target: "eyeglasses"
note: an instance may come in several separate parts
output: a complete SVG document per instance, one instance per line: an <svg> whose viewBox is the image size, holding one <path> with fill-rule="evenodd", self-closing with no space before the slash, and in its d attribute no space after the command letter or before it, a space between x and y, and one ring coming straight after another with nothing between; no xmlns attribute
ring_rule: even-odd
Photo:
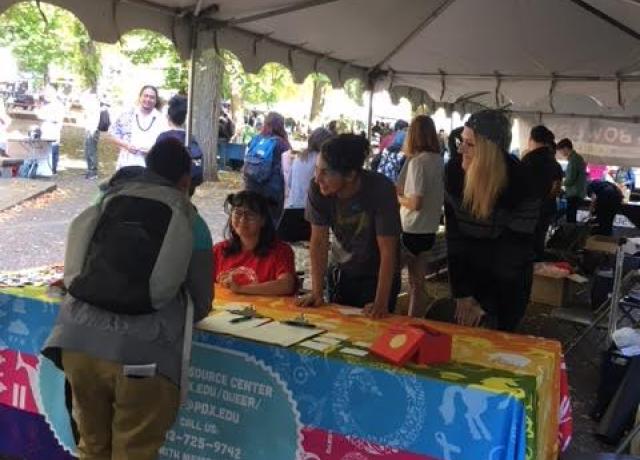
<svg viewBox="0 0 640 460"><path fill-rule="evenodd" d="M258 221L260 217L259 214L252 211L240 208L234 208L231 213L232 219L239 220L244 218L247 222L254 223Z"/></svg>

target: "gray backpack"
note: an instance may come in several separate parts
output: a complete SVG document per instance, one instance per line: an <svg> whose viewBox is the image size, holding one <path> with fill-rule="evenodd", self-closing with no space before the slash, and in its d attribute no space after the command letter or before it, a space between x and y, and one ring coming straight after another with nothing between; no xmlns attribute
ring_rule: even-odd
<svg viewBox="0 0 640 460"><path fill-rule="evenodd" d="M192 252L192 227L195 211L186 195L169 184L158 184L143 177L129 180L109 189L98 203L85 210L73 220L69 229L66 249L64 281L70 294L74 297L95 306L115 313L132 315L149 314L161 309L177 296L185 280Z"/></svg>

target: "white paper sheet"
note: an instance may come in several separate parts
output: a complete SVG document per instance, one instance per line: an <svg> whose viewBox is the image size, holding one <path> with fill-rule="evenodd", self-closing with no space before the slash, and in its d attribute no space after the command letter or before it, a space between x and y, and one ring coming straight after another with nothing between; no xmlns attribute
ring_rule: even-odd
<svg viewBox="0 0 640 460"><path fill-rule="evenodd" d="M326 336L326 335L317 336L314 340L333 346L340 344L343 341L335 338L329 337Z"/></svg>
<svg viewBox="0 0 640 460"><path fill-rule="evenodd" d="M213 332L235 335L240 331L256 327L272 321L270 318L254 318L234 323L230 322L234 319L244 317L223 310L222 312L209 316L200 321L196 326L201 329Z"/></svg>
<svg viewBox="0 0 640 460"><path fill-rule="evenodd" d="M365 357L368 353L368 351L357 348L347 347L346 347L339 350L340 353L352 355L360 357Z"/></svg>
<svg viewBox="0 0 640 460"><path fill-rule="evenodd" d="M247 329L234 333L235 336L252 340L288 347L326 332L325 330L318 328L309 328L292 326L275 321L256 327Z"/></svg>
<svg viewBox="0 0 640 460"><path fill-rule="evenodd" d="M314 350L322 352L326 351L328 349L332 348L332 345L327 343L321 342L314 340L308 340L303 342L299 343L300 346L308 348Z"/></svg>

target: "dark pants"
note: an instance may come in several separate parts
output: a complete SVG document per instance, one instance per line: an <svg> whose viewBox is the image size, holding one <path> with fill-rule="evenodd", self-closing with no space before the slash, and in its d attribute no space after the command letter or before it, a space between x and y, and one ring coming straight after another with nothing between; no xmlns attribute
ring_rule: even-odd
<svg viewBox="0 0 640 460"><path fill-rule="evenodd" d="M354 276L347 273L337 267L329 267L327 274L327 279L328 297L331 302L339 304L361 308L375 300L378 281L378 276ZM393 278L388 306L388 312L394 312L397 298L400 291L401 283L400 274L396 273Z"/></svg>
<svg viewBox="0 0 640 460"><path fill-rule="evenodd" d="M544 260L545 245L546 241L546 237L549 227L554 219L555 215L551 213L543 213L540 217L536 226L534 236L534 247L535 257L536 261L540 261Z"/></svg>
<svg viewBox="0 0 640 460"><path fill-rule="evenodd" d="M597 225L592 234L611 236L612 232L615 215L619 212L622 201L623 200L616 198L601 197L596 199L594 212L596 219L596 223Z"/></svg>
<svg viewBox="0 0 640 460"><path fill-rule="evenodd" d="M508 279L499 279L487 273L476 272L472 296L476 299L486 313L481 324L482 327L507 331L514 331L524 316L529 300L533 277L533 264L527 264L515 273L516 277ZM456 308L455 300L448 302L440 302L428 311L426 318L434 320L455 323L454 315Z"/></svg>
<svg viewBox="0 0 640 460"><path fill-rule="evenodd" d="M85 138L84 151L85 157L87 164L87 171L88 175L97 175L98 169L98 150L97 152L99 138L100 136L100 131L97 130L93 132L86 131Z"/></svg>
<svg viewBox="0 0 640 460"><path fill-rule="evenodd" d="M567 223L577 223L577 212L579 207L583 200L582 198L578 197L567 197L566 219Z"/></svg>
<svg viewBox="0 0 640 460"><path fill-rule="evenodd" d="M51 157L51 169L53 174L57 174L57 168L59 160L59 149L60 145L57 142L52 144Z"/></svg>

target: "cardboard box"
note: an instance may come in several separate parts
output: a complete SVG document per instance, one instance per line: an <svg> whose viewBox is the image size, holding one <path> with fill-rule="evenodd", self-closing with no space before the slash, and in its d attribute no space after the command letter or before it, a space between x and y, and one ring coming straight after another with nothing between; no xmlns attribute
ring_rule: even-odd
<svg viewBox="0 0 640 460"><path fill-rule="evenodd" d="M569 278L557 278L541 274L534 274L533 278L533 282L530 299L531 302L548 305L556 307L566 307L570 305L576 293L583 282L576 282Z"/></svg>
<svg viewBox="0 0 640 460"><path fill-rule="evenodd" d="M585 250L589 251L600 252L611 254L615 254L617 250L619 238L615 237L606 236L598 235L593 235L588 238L585 244Z"/></svg>

